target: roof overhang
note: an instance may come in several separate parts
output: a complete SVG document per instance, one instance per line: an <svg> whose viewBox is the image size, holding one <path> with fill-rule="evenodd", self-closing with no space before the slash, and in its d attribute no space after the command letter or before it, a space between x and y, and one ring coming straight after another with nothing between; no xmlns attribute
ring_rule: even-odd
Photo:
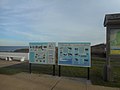
<svg viewBox="0 0 120 90"><path fill-rule="evenodd" d="M108 25L118 25L119 24L120 26L120 13L116 14L106 14L105 16L104 23L104 27L106 27Z"/></svg>

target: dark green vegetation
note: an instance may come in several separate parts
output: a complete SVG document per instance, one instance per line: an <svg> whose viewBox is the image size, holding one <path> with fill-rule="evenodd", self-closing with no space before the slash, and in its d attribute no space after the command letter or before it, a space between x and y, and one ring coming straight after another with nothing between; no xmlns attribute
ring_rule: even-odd
<svg viewBox="0 0 120 90"><path fill-rule="evenodd" d="M18 49L13 52L20 52L25 53L29 53L29 49L27 48L25 49Z"/></svg>
<svg viewBox="0 0 120 90"><path fill-rule="evenodd" d="M112 71L112 75L113 79L111 82L105 82L103 79L103 68L105 63L105 59L103 58L92 58L92 67L90 69L90 78L92 82L92 84L99 85L109 86L114 87L120 87L120 61L118 60L111 60ZM61 69L61 76L70 77L86 78L87 78L87 68L77 67L66 66L62 66ZM0 74L4 74L11 75L23 72L29 73L29 64L28 62L24 62L22 63L9 66L3 67L0 68ZM32 64L32 73L39 74L47 74L52 75L52 65L44 65ZM58 75L58 66L56 66L56 75Z"/></svg>
<svg viewBox="0 0 120 90"><path fill-rule="evenodd" d="M101 59L98 58L94 59L93 59L92 63L93 65L91 69L91 76L92 84L99 85L109 86L114 87L120 87L120 60L115 59L111 59L111 63L110 61L111 65L112 71L112 81L108 82L105 82L103 79L103 70L105 63L105 59Z"/></svg>

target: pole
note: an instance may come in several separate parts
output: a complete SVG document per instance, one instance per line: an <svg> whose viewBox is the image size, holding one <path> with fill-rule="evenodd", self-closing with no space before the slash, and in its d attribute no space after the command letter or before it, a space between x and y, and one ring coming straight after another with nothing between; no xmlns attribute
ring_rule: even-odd
<svg viewBox="0 0 120 90"><path fill-rule="evenodd" d="M106 34L106 62L104 68L104 78L103 76L104 81L111 81L111 72L110 59L110 55L109 57L110 53L110 27L109 29L107 25Z"/></svg>
<svg viewBox="0 0 120 90"><path fill-rule="evenodd" d="M29 72L31 75L31 63L29 63Z"/></svg>
<svg viewBox="0 0 120 90"><path fill-rule="evenodd" d="M53 76L55 76L55 65L53 65Z"/></svg>
<svg viewBox="0 0 120 90"><path fill-rule="evenodd" d="M109 63L110 63L110 59L109 56L106 60L106 63L104 67L104 78L103 76L104 80L105 81L111 81L112 80L111 71L111 67Z"/></svg>
<svg viewBox="0 0 120 90"><path fill-rule="evenodd" d="M59 78L61 75L61 65L59 65Z"/></svg>
<svg viewBox="0 0 120 90"><path fill-rule="evenodd" d="M88 75L87 73L87 78L89 81L90 75L90 68L88 66L87 71Z"/></svg>

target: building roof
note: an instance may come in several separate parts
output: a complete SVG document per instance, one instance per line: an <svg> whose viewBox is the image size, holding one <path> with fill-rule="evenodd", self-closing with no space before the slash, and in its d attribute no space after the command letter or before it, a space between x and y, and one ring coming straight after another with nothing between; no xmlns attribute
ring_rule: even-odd
<svg viewBox="0 0 120 90"><path fill-rule="evenodd" d="M120 13L116 13L118 14L107 14L105 15L104 24L105 28L107 25L113 25L120 24Z"/></svg>

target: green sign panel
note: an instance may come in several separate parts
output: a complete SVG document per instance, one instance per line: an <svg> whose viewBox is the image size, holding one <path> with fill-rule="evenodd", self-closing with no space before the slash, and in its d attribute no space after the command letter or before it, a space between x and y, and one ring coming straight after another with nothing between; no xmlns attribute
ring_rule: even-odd
<svg viewBox="0 0 120 90"><path fill-rule="evenodd" d="M110 54L120 54L120 29L111 29L110 34Z"/></svg>

